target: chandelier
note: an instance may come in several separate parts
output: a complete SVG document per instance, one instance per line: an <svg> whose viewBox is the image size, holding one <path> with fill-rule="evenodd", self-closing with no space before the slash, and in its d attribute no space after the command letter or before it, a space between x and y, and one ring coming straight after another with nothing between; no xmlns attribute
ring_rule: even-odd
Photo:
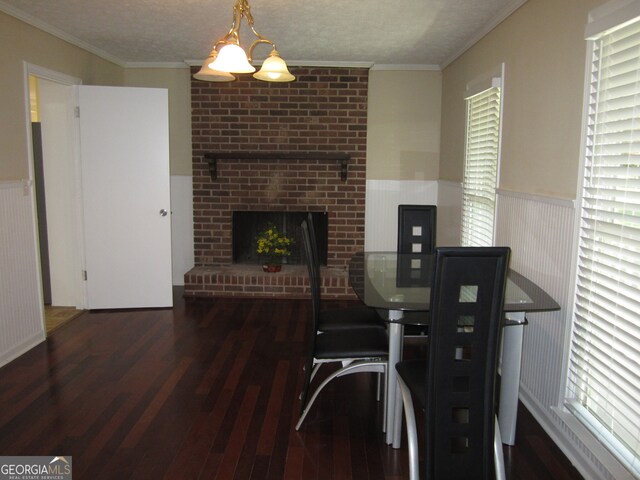
<svg viewBox="0 0 640 480"><path fill-rule="evenodd" d="M257 69L251 65L253 50L259 44L269 44L272 48L270 55L264 61L260 70L252 75L259 80L271 82L289 82L295 80L295 76L289 72L286 64L277 51L275 43L259 34L254 27L254 23L247 0L236 0L233 11L234 17L232 26L228 33L217 41L208 57L204 62L201 69L193 75L196 79L215 82L227 82L237 79L233 74L252 73ZM248 56L240 45L240 37L239 32L243 17L257 39L248 48Z"/></svg>

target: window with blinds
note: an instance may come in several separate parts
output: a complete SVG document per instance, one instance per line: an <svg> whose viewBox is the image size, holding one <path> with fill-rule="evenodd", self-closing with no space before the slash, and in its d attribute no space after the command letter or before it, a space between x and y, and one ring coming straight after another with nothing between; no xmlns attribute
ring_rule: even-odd
<svg viewBox="0 0 640 480"><path fill-rule="evenodd" d="M467 107L465 158L465 166L463 182L463 194L461 240L462 246L491 246L493 242L495 204L500 138L501 89L499 79L494 79L493 86L466 99Z"/></svg>
<svg viewBox="0 0 640 480"><path fill-rule="evenodd" d="M640 117L640 19L601 33L591 40L593 46L588 85L579 236L570 362L569 369L567 406L636 476L640 475Z"/></svg>

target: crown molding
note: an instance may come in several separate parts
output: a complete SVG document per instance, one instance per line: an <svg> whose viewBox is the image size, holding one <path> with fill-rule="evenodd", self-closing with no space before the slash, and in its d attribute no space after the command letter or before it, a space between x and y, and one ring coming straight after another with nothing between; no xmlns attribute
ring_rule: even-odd
<svg viewBox="0 0 640 480"><path fill-rule="evenodd" d="M388 71L440 71L441 69L438 65L424 64L374 64L371 70Z"/></svg>
<svg viewBox="0 0 640 480"><path fill-rule="evenodd" d="M147 68L170 69L175 69L188 68L192 65L186 61L182 62L126 62L122 65L126 68ZM202 61L198 64L192 64L195 65L201 65Z"/></svg>
<svg viewBox="0 0 640 480"><path fill-rule="evenodd" d="M26 13L7 4L0 0L0 11L16 18L21 21L71 44L89 52L103 59L119 66L124 67L125 63L120 59L96 47L81 40Z"/></svg>
<svg viewBox="0 0 640 480"><path fill-rule="evenodd" d="M333 67L338 68L368 68L372 70L391 71L440 71L439 65L421 64L375 64L372 62L339 62L317 61L291 61L287 60L286 62L289 67L314 67L329 68ZM128 68L185 68L195 66L201 66L205 59L188 59L181 62L127 62L124 66ZM255 61L253 65L259 65L263 62Z"/></svg>
<svg viewBox="0 0 640 480"><path fill-rule="evenodd" d="M352 68L370 68L374 65L373 62L361 61L363 62L349 61L318 61L286 60L287 66L310 67L321 67Z"/></svg>
<svg viewBox="0 0 640 480"><path fill-rule="evenodd" d="M374 62L363 62L341 61L336 62L326 61L312 61L290 60L286 60L287 67L317 67L328 68L332 67L341 68L372 68ZM183 62L189 66L201 66L205 59L198 60L190 59ZM262 64L262 61L253 61L252 64L257 66Z"/></svg>

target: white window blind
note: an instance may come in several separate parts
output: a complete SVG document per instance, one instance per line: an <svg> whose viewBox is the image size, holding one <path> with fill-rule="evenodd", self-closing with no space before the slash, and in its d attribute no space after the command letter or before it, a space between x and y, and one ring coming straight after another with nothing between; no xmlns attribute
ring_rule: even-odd
<svg viewBox="0 0 640 480"><path fill-rule="evenodd" d="M495 204L500 134L501 90L500 86L494 86L467 99L467 117L465 159L465 168L463 182L462 226L461 235L461 245L466 246L491 246L493 242Z"/></svg>
<svg viewBox="0 0 640 480"><path fill-rule="evenodd" d="M579 243L568 388L568 407L636 476L640 475L640 20L602 34L593 41L585 136L585 150L579 235Z"/></svg>

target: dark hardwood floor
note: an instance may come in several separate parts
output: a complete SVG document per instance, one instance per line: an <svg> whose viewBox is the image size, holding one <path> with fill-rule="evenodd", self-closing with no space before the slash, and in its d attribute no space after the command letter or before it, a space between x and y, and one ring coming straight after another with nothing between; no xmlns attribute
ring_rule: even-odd
<svg viewBox="0 0 640 480"><path fill-rule="evenodd" d="M408 479L406 446L397 451L384 444L381 428L381 405L375 401L375 376L366 373L338 379L324 391L299 433L293 429L298 417L306 322L311 302L298 300L230 299L185 302L177 295L174 310L87 312L55 331L48 340L0 370L0 455L72 455L74 479L293 479L297 480L364 479ZM507 479L580 479L581 477L521 405L516 447L505 448Z"/></svg>

